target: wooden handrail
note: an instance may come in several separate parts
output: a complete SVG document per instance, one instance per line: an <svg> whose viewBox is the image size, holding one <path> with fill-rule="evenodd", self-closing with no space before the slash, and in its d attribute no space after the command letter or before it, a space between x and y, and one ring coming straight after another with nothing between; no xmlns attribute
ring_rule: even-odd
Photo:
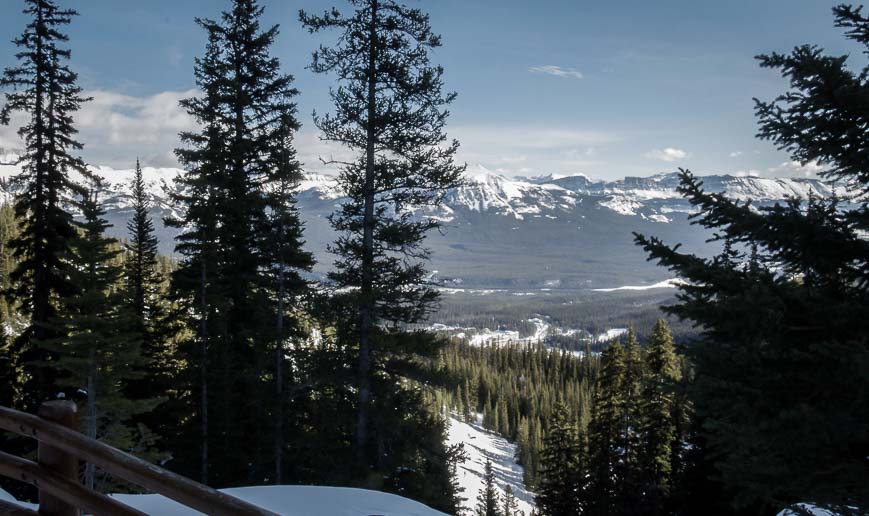
<svg viewBox="0 0 869 516"><path fill-rule="evenodd" d="M161 468L136 457L89 438L71 429L36 416L0 406L0 428L17 434L35 439L44 444L74 456L83 461L93 464L118 477L206 514L218 516L277 516L276 514ZM62 498L68 503L76 505L81 501L73 500L68 489L61 489L51 494ZM18 463L12 478L20 471L22 463ZM40 469L31 474L45 474ZM0 474L8 476L0 469ZM39 484L41 490L45 484Z"/></svg>
<svg viewBox="0 0 869 516"><path fill-rule="evenodd" d="M106 515L131 516L148 516L144 513L128 507L120 502L100 493L88 489L79 483L71 481L56 474L34 462L0 452L0 475L17 479L38 488L41 493L46 493L55 498L63 500L78 508L96 516Z"/></svg>

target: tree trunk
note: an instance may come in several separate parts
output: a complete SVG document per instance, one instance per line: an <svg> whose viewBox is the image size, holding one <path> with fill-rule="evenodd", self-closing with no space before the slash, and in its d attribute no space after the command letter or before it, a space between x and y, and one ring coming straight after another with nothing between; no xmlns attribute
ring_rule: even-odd
<svg viewBox="0 0 869 516"><path fill-rule="evenodd" d="M201 300L200 357L200 365L201 399L200 403L201 421L201 449L200 482L207 485L209 470L208 426L208 381L207 377L208 361L208 306L206 298L207 264L206 265L207 253L203 253L201 275Z"/></svg>
<svg viewBox="0 0 869 516"><path fill-rule="evenodd" d="M366 164L364 188L362 275L360 312L358 378L358 412L356 434L357 456L360 460L360 465L364 464L368 439L370 388L370 337L374 322L373 275L373 260L374 201L376 88L377 28L377 18L378 0L371 0L371 17L369 29L368 84L367 113Z"/></svg>
<svg viewBox="0 0 869 516"><path fill-rule="evenodd" d="M284 271L283 254L279 250L278 268L278 296L276 334L276 352L275 361L276 372L275 376L276 388L275 421L275 439L274 444L275 466L275 484L280 485L283 481L283 450L284 446L283 431L283 405L284 359L283 355L284 349L283 330L284 292L285 288L284 281ZM283 214L280 214L278 234L278 241L279 249L283 251ZM285 194L285 185L282 185L281 197Z"/></svg>
<svg viewBox="0 0 869 516"><path fill-rule="evenodd" d="M33 305L32 322L34 326L34 336L36 340L44 339L44 329L41 324L46 320L49 297L45 292L47 288L45 268L46 253L42 243L46 228L46 220L44 208L45 198L45 128L44 124L45 110L44 100L45 90L45 53L43 47L43 38L39 35L36 39L36 47L34 61L36 68L34 80L34 86L35 90L33 115L35 139L35 203L36 208L32 214L34 221L34 266ZM37 26L44 28L44 17L41 4L37 4Z"/></svg>

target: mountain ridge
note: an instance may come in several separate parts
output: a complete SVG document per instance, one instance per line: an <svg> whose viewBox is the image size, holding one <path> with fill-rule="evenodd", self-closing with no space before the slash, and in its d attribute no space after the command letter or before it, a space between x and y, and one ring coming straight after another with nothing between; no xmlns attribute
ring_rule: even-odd
<svg viewBox="0 0 869 516"><path fill-rule="evenodd" d="M556 283L561 288L603 288L627 284L650 284L669 279L667 272L645 261L645 256L633 243L633 232L655 235L707 255L714 252L714 246L706 242L710 235L687 220L695 208L677 193L678 173L669 172L647 177L628 177L613 181L597 180L581 174L566 176L547 175L534 178L509 178L478 165L467 170L464 185L447 193L443 207L421 211L418 215L434 217L443 223L445 231L432 233L426 242L433 251L432 269L440 271L435 281L478 288L545 288ZM314 272L321 277L330 270L333 259L326 246L335 239L327 218L340 204L343 195L334 176L308 172L301 183L297 196L298 207L305 224L305 242L319 260ZM819 179L742 177L731 175L709 175L701 178L710 191L762 205L783 201L787 196L830 195L836 190ZM163 217L178 214L168 195L176 189L175 179L182 169L142 167L162 252L171 255L176 231L163 225ZM108 181L104 199L113 236L125 238L126 222L131 214L129 188L134 169L89 168ZM9 179L20 171L21 166L8 164L18 158L12 153L0 153L0 195L8 200L15 191Z"/></svg>

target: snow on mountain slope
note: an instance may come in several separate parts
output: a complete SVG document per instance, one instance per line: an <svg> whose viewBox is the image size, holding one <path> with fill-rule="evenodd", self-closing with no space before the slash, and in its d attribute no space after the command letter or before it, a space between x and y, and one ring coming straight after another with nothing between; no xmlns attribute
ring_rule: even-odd
<svg viewBox="0 0 869 516"><path fill-rule="evenodd" d="M454 208L459 207L478 212L493 212L522 220L527 215L539 215L543 211L561 210L567 211L577 204L576 194L557 185L549 184L537 184L510 178L491 172L483 166L479 165L465 173L465 184L454 190L447 197L447 204Z"/></svg>
<svg viewBox="0 0 869 516"><path fill-rule="evenodd" d="M578 175L564 177L508 178L481 167L469 169L464 184L448 193L443 206L411 209L419 217L432 217L444 223L444 232L432 232L426 242L432 250L433 266L443 272L443 277L465 281L461 287L485 289L542 288L555 279L559 289L608 287L614 285L653 283L665 279L655 264L646 262L644 252L633 244L633 231L657 236L668 242L680 242L701 254L712 248L704 229L688 224L686 214L696 209L677 194L678 175L670 173L644 178L627 178L616 181L601 181ZM320 277L330 271L335 260L327 247L337 238L328 221L344 198L334 176L310 173L303 178L297 198L300 215L305 224L305 241L318 260L314 272ZM806 195L813 189L824 195L823 183L806 179L771 179L725 176L709 176L702 178L712 191L727 191L738 198L752 198L760 204L778 201L786 194ZM173 168L144 167L144 174L152 204L152 213L161 253L172 254L178 230L162 224L166 215L180 215L169 195L175 188L174 179L183 171ZM119 170L106 167L91 168L110 183L102 198L106 202L110 236L124 238L130 213L129 182L132 176L132 167ZM16 155L0 150L0 179L7 179L20 172L20 166L5 164L18 159ZM8 199L15 187L7 182L0 182L0 195Z"/></svg>
<svg viewBox="0 0 869 516"><path fill-rule="evenodd" d="M106 189L102 196L107 210L128 210L131 204L130 187L134 174L134 168L124 169L115 169L103 166L88 166L89 171L105 180ZM176 168L157 168L144 166L142 170L147 194L155 207L162 209L170 209L168 193L174 191L175 179L183 171ZM21 173L22 166L16 153L0 154L0 179L4 182L3 193L6 198L15 193L15 186L8 184L9 180ZM70 175L72 180L79 183L83 181L82 175L73 171Z"/></svg>
<svg viewBox="0 0 869 516"><path fill-rule="evenodd" d="M446 516L422 504L393 494L367 490L350 488L306 486L261 486L257 487L232 488L220 490L226 493L283 516ZM159 495L112 495L117 499L126 504L147 514L157 516L192 516L202 514ZM18 503L8 494L0 489L0 500ZM35 505L19 503L24 507L36 510Z"/></svg>
<svg viewBox="0 0 869 516"><path fill-rule="evenodd" d="M478 165L465 172L465 184L448 193L442 213L425 213L449 221L454 219L455 210L460 209L481 213L492 213L522 220L531 217L557 219L558 213L569 214L588 197L599 206L626 216L642 215L647 221L668 222L666 213L689 210L677 190L678 174L666 173L648 177L628 177L614 181L595 181L582 174L566 176L550 175L533 178L508 178ZM707 189L742 201L753 200L760 202L778 201L790 197L806 197L812 192L823 197L834 193L829 185L817 179L764 178L747 176L713 175L702 178ZM90 170L108 181L109 209L125 209L129 202L127 193L134 169L114 169L102 166L91 166ZM143 172L149 195L157 206L168 209L167 192L174 190L174 178L183 171L176 168L156 168L144 166ZM299 195L331 201L343 196L334 176L307 173L299 186ZM0 150L0 178L7 180L21 171L17 153ZM663 205L663 200L672 206Z"/></svg>
<svg viewBox="0 0 869 516"><path fill-rule="evenodd" d="M298 190L300 194L309 195L315 195L322 199L337 199L343 197L343 193L338 185L335 177L321 174L307 173L299 186Z"/></svg>
<svg viewBox="0 0 869 516"><path fill-rule="evenodd" d="M517 452L516 445L499 436L487 431L476 423L468 424L454 417L450 417L447 443L451 445L462 443L469 457L458 469L458 479L460 486L464 488L462 495L466 499L462 506L471 513L476 505L477 496L483 487L483 476L486 460L489 459L492 463L496 477L497 489L502 497L506 486L510 485L517 499L519 509L527 516L532 513L534 495L525 488L523 480L523 467L515 463L515 457Z"/></svg>

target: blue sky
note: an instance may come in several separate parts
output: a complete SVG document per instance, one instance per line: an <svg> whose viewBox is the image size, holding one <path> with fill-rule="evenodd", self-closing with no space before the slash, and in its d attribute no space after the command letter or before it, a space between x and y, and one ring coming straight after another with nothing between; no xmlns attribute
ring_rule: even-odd
<svg viewBox="0 0 869 516"><path fill-rule="evenodd" d="M787 155L756 139L752 97L769 99L784 91L786 83L772 71L759 69L752 56L765 51L786 51L798 44L813 42L833 53L850 53L858 65L864 64L859 49L845 41L833 24L830 9L836 2L821 0L625 0L617 2L598 0L406 0L430 12L434 29L443 35L444 46L433 53L433 60L446 68L446 84L458 93L448 131L462 142L461 160L509 175L528 175L584 173L600 179L652 174L685 166L699 173L747 173L800 176L814 169L790 163ZM81 12L70 28L73 64L85 89L96 98L79 116L85 158L92 163L127 168L137 155L154 166L172 166L177 132L192 123L177 107L177 100L193 93L193 58L202 52L205 34L193 23L194 17L217 17L229 0L59 0ZM332 5L348 10L346 2L329 0L270 0L266 4L265 23L280 23L282 31L274 50L287 72L296 75L303 129L296 146L310 170L323 170L316 156L340 151L319 142L310 118L311 110L328 111L330 77L317 76L304 69L321 38L307 34L296 20L299 8L318 12ZM12 65L15 48L9 42L25 24L18 0L4 0L0 29L0 66ZM16 146L11 129L0 127L0 147Z"/></svg>

